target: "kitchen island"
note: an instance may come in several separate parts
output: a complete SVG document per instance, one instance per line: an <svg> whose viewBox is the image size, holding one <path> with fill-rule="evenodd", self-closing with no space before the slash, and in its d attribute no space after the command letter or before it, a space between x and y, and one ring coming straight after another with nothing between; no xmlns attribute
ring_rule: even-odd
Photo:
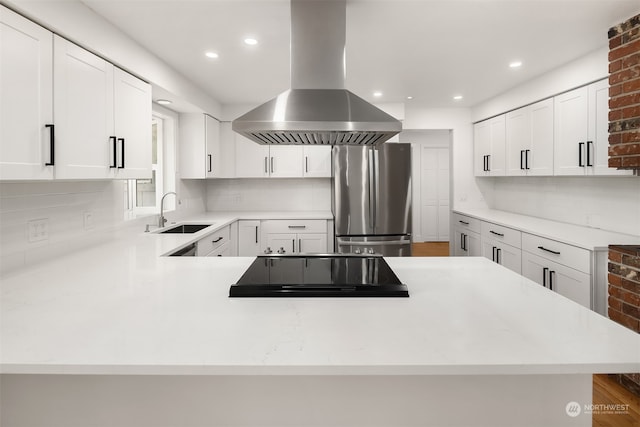
<svg viewBox="0 0 640 427"><path fill-rule="evenodd" d="M228 290L254 258L163 257L171 237L140 233L122 236L98 246L6 276L2 279L1 334L0 424L4 426L87 426L316 425L591 426L591 415L584 412L591 399L591 373L640 372L640 337L623 327L484 258L387 258L387 262L409 289L410 298L228 298Z"/></svg>

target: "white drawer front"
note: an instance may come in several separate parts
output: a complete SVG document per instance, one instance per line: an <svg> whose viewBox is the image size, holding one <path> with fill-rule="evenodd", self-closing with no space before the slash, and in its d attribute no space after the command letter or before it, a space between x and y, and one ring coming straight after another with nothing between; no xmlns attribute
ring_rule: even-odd
<svg viewBox="0 0 640 427"><path fill-rule="evenodd" d="M483 221L481 225L483 239L490 239L507 244L516 248L521 248L521 237L522 233L518 230Z"/></svg>
<svg viewBox="0 0 640 427"><path fill-rule="evenodd" d="M481 233L481 221L477 219L454 213L453 216L454 226L458 227L463 230L473 231L477 233Z"/></svg>
<svg viewBox="0 0 640 427"><path fill-rule="evenodd" d="M227 226L208 235L197 242L197 256L206 256L215 249L221 246L230 241L230 228L231 227Z"/></svg>
<svg viewBox="0 0 640 427"><path fill-rule="evenodd" d="M550 260L574 269L580 271L590 274L590 262L591 256L590 251L553 240L526 233L522 233L522 249L528 252Z"/></svg>
<svg viewBox="0 0 640 427"><path fill-rule="evenodd" d="M327 233L327 225L326 220L266 220L262 222L263 231L267 233L295 233L299 234L306 233Z"/></svg>

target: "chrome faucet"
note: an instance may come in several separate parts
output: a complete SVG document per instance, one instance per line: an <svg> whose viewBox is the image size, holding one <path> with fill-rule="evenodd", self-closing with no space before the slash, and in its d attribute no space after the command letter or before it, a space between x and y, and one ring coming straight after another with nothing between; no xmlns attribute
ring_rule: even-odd
<svg viewBox="0 0 640 427"><path fill-rule="evenodd" d="M165 197L170 194L176 195L177 198L177 196L176 192L167 192L162 196L161 200L160 209L161 207L158 225L162 229L167 221L167 220L164 216L164 205L163 205Z"/></svg>

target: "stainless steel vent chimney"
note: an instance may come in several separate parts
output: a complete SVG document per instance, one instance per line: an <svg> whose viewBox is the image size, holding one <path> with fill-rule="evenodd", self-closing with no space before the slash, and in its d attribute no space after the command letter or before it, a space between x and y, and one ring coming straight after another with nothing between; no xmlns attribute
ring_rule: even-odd
<svg viewBox="0 0 640 427"><path fill-rule="evenodd" d="M291 89L266 102L233 121L231 129L260 144L293 145L376 145L384 142L403 130L400 121L345 89L345 76L346 0L291 0Z"/></svg>

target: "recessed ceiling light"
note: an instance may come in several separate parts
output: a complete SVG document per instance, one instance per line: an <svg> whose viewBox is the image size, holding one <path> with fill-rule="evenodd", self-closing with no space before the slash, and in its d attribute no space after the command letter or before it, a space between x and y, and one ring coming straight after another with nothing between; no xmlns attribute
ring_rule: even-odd
<svg viewBox="0 0 640 427"><path fill-rule="evenodd" d="M511 68L518 68L522 66L522 62L520 61L514 61L509 64L510 69Z"/></svg>
<svg viewBox="0 0 640 427"><path fill-rule="evenodd" d="M156 103L163 105L167 105L172 104L172 101L165 99L160 99L156 100Z"/></svg>
<svg viewBox="0 0 640 427"><path fill-rule="evenodd" d="M413 96L408 96L405 98L409 100L413 99Z"/></svg>
<svg viewBox="0 0 640 427"><path fill-rule="evenodd" d="M377 91L373 93L373 96L376 97L380 97L384 94L381 93L383 92Z"/></svg>
<svg viewBox="0 0 640 427"><path fill-rule="evenodd" d="M458 101L463 99L463 96L461 95L457 95L453 96L453 99L457 101Z"/></svg>
<svg viewBox="0 0 640 427"><path fill-rule="evenodd" d="M209 51L210 52L206 52L205 55L206 56L209 58L215 59L219 57L218 53Z"/></svg>
<svg viewBox="0 0 640 427"><path fill-rule="evenodd" d="M245 44L250 45L257 45L258 41L254 38L245 38L244 41Z"/></svg>

